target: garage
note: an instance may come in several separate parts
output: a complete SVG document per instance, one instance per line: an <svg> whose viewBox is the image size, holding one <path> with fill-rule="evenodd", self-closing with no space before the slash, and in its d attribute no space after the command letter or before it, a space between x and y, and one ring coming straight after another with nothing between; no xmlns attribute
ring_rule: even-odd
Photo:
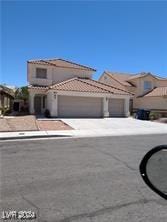
<svg viewBox="0 0 167 222"><path fill-rule="evenodd" d="M124 105L124 99L112 99L114 98L110 99L109 100L108 108L109 112L109 116L112 117L121 117L125 116Z"/></svg>
<svg viewBox="0 0 167 222"><path fill-rule="evenodd" d="M86 97L68 96L58 96L58 117L101 117L103 116L102 107L102 98L92 97Z"/></svg>

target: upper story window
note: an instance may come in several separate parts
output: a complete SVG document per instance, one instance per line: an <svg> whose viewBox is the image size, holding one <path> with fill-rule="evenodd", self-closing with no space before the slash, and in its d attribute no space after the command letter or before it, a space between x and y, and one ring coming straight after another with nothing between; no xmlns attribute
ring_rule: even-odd
<svg viewBox="0 0 167 222"><path fill-rule="evenodd" d="M36 68L36 78L46 79L47 77L47 69L41 68Z"/></svg>
<svg viewBox="0 0 167 222"><path fill-rule="evenodd" d="M144 81L144 90L151 90L152 88L152 82L150 81Z"/></svg>

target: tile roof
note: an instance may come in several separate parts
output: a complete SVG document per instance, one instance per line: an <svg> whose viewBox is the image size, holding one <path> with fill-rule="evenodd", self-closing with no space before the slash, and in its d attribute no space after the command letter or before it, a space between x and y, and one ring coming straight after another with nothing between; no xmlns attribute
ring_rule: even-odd
<svg viewBox="0 0 167 222"><path fill-rule="evenodd" d="M155 78L157 77L155 76L148 72L149 73L144 72L140 72L142 73L139 73L135 75L132 76L128 79L129 81L135 79L147 76L148 75L150 75Z"/></svg>
<svg viewBox="0 0 167 222"><path fill-rule="evenodd" d="M167 96L167 87L159 87L155 88L151 91L144 95L143 97L160 97Z"/></svg>
<svg viewBox="0 0 167 222"><path fill-rule="evenodd" d="M68 80L67 80L57 84L55 84L49 87L50 89L66 91L73 91L84 92L105 93L109 93L121 95L127 95L131 94L130 92L114 87L108 85L91 79L73 78Z"/></svg>
<svg viewBox="0 0 167 222"><path fill-rule="evenodd" d="M126 86L134 86L131 82L131 80L147 76L147 75L151 75L154 78L160 80L167 80L167 78L163 78L152 74L148 72L149 73L143 72L136 74L131 74L123 73L115 72L105 71L106 74L121 84L121 85Z"/></svg>
<svg viewBox="0 0 167 222"><path fill-rule="evenodd" d="M9 95L9 96L14 97L14 93L15 95L14 90L12 90L12 89L7 87L3 85L0 85L0 92L3 92Z"/></svg>
<svg viewBox="0 0 167 222"><path fill-rule="evenodd" d="M124 73L115 72L105 71L106 74L121 84L121 85L126 86L132 86L132 84L128 82L127 82L129 78L130 78L134 75L130 74Z"/></svg>
<svg viewBox="0 0 167 222"><path fill-rule="evenodd" d="M167 80L167 78L164 78L153 74L149 72L142 72L138 74L132 76L128 79L129 81L135 79L147 76L148 75L149 75L156 79L161 80Z"/></svg>
<svg viewBox="0 0 167 222"><path fill-rule="evenodd" d="M96 70L87 66L76 63L66 60L58 58L54 58L56 59L47 59L33 60L29 60L28 63L37 64L44 65L48 65L55 66L61 68L68 68L79 69L83 70L96 71Z"/></svg>
<svg viewBox="0 0 167 222"><path fill-rule="evenodd" d="M49 89L48 86L44 86L34 85L29 85L28 88L31 89L44 90L48 90Z"/></svg>

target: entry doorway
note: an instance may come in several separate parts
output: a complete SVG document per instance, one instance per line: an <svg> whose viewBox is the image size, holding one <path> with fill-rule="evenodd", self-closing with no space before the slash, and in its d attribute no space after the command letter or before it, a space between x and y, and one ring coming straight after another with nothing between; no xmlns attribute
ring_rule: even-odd
<svg viewBox="0 0 167 222"><path fill-rule="evenodd" d="M42 109L41 108L42 100L41 102L42 97L39 95L38 95L34 97L34 106L35 114L41 114Z"/></svg>

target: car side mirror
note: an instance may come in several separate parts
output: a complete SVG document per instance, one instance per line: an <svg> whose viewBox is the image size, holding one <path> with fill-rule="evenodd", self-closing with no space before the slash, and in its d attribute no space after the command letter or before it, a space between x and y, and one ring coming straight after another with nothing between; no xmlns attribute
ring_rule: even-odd
<svg viewBox="0 0 167 222"><path fill-rule="evenodd" d="M165 199L167 199L167 145L162 145L154 148L147 153L142 160L139 167L141 175L145 183L155 192Z"/></svg>

